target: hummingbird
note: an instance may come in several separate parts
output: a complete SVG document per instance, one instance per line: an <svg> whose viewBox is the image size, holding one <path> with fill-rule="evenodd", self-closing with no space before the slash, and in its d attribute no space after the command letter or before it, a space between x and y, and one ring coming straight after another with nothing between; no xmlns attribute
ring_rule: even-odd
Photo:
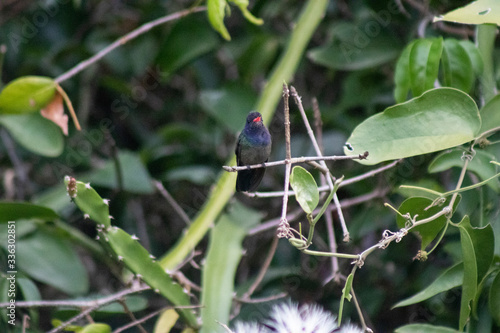
<svg viewBox="0 0 500 333"><path fill-rule="evenodd" d="M271 136L268 130L263 123L262 116L259 112L250 112L247 117L245 127L239 135L235 151L238 166L258 164L267 162L271 151ZM252 192L256 190L262 179L265 172L265 168L258 168L238 171L236 183L236 192L247 191Z"/></svg>

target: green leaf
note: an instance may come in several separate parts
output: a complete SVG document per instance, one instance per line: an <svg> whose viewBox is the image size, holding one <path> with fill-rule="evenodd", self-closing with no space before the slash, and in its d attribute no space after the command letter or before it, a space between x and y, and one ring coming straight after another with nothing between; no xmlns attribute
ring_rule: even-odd
<svg viewBox="0 0 500 333"><path fill-rule="evenodd" d="M295 192L295 197L297 201L300 205L306 214L311 214L317 206L319 202L319 193L318 188L313 176L309 172L303 168L299 166L295 166L292 170L290 177L290 184Z"/></svg>
<svg viewBox="0 0 500 333"><path fill-rule="evenodd" d="M332 69L345 70L361 70L376 67L386 63L396 58L400 52L401 46L399 42L388 34L384 32L379 33L373 38L366 37L363 39L360 38L359 27L351 23L341 23L336 27L333 41L312 50L308 52L308 58L313 62L327 67ZM356 43L359 39L361 43Z"/></svg>
<svg viewBox="0 0 500 333"><path fill-rule="evenodd" d="M412 197L405 200L397 210L402 214L410 213L412 217L418 215L418 221L432 216L442 210L446 203L440 206L436 206L428 207L432 204L433 200L423 197ZM435 238L445 225L447 223L447 219L445 216L441 216L431 222L412 228L410 232L416 232L420 235L421 241L421 250L424 250ZM401 215L397 215L396 220L398 227L401 228L405 227L406 221Z"/></svg>
<svg viewBox="0 0 500 333"><path fill-rule="evenodd" d="M497 326L500 326L500 310L499 312L500 306L500 272L498 272L496 276L493 280L490 287L488 302L489 310Z"/></svg>
<svg viewBox="0 0 500 333"><path fill-rule="evenodd" d="M339 315L339 321L338 323L340 326L342 317L344 303L346 299L350 302L352 298L351 292L354 275L355 274L351 272L347 278L345 284L344 288L342 290L342 295L340 301L339 312L338 317Z"/></svg>
<svg viewBox="0 0 500 333"><path fill-rule="evenodd" d="M472 68L476 76L480 76L483 72L484 67L483 60L481 54L475 44L468 40L461 40L458 42L467 54L471 62Z"/></svg>
<svg viewBox="0 0 500 333"><path fill-rule="evenodd" d="M401 307L419 303L432 297L438 294L459 286L462 284L463 280L464 272L463 267L463 263L458 263L451 267L446 270L424 289L412 296L395 304L393 308Z"/></svg>
<svg viewBox="0 0 500 333"><path fill-rule="evenodd" d="M467 169L475 173L483 181L492 177L497 174L497 166L489 161L496 161L496 157L494 155L483 150L475 150L475 154L473 158L469 163ZM454 167L462 168L464 163L463 158L464 150L454 150L450 151L446 151L436 156L427 169L429 173L435 173L444 171ZM498 179L494 178L487 183L490 187L498 193L500 190L500 184Z"/></svg>
<svg viewBox="0 0 500 333"><path fill-rule="evenodd" d="M133 193L142 194L150 194L154 192L154 188L150 176L139 155L133 152L123 150L118 153L118 161L120 165L123 185L123 190ZM116 168L116 161L113 160L106 163L102 168L84 176L81 178L91 182L95 185L114 189L118 188Z"/></svg>
<svg viewBox="0 0 500 333"><path fill-rule="evenodd" d="M249 112L254 106L257 99L257 95L253 91L250 86L234 83L217 90L204 90L200 92L199 99L199 103L202 109L219 121L223 125L234 133L241 131L245 119ZM227 110L231 110L231 112L227 112Z"/></svg>
<svg viewBox="0 0 500 333"><path fill-rule="evenodd" d="M410 324L398 328L393 332L398 333L459 333L459 331L449 328L441 326L436 326L428 324Z"/></svg>
<svg viewBox="0 0 500 333"><path fill-rule="evenodd" d="M464 263L464 276L462 284L462 291L459 322L459 329L463 330L470 317L471 309L471 304L475 297L477 290L478 281L477 276L478 275L476 259L473 242L471 236L466 228L460 226L461 246ZM469 221L468 216L465 216L460 224L464 223L468 225Z"/></svg>
<svg viewBox="0 0 500 333"><path fill-rule="evenodd" d="M109 325L100 323L93 323L83 327L83 329L78 331L78 333L111 333L111 328Z"/></svg>
<svg viewBox="0 0 500 333"><path fill-rule="evenodd" d="M49 157L54 157L58 156L62 153L64 146L64 141L61 129L53 122L43 117L38 113L34 113L30 114L8 115L0 115L0 124L4 126L9 132L17 143L33 153Z"/></svg>
<svg viewBox="0 0 500 333"><path fill-rule="evenodd" d="M172 74L182 67L214 49L220 43L216 33L211 29L206 20L200 20L194 16L190 16L181 20L175 24L163 44L158 57L158 62L161 67L163 79Z"/></svg>
<svg viewBox="0 0 500 333"><path fill-rule="evenodd" d="M231 2L238 6L243 15L247 20L253 24L257 25L261 25L264 23L262 19L256 17L248 10L249 0L229 0L229 2Z"/></svg>
<svg viewBox="0 0 500 333"><path fill-rule="evenodd" d="M9 83L0 93L0 114L17 114L30 113L38 111L47 105L53 99L56 89L56 85L55 81L48 77L32 76L24 76L26 77L21 77Z"/></svg>
<svg viewBox="0 0 500 333"><path fill-rule="evenodd" d="M224 19L226 12L226 7L228 6L226 0L207 0L207 9L209 21L214 29L220 33L223 38L229 41L231 38L224 24Z"/></svg>
<svg viewBox="0 0 500 333"><path fill-rule="evenodd" d="M459 225L460 228L466 231L468 235L471 239L474 247L475 261L477 268L477 281L480 282L486 275L492 263L494 255L494 247L495 239L493 229L491 223L481 228L472 227L469 218L464 218Z"/></svg>
<svg viewBox="0 0 500 333"><path fill-rule="evenodd" d="M20 270L24 272L34 279L52 286L57 289L71 295L77 295L87 293L89 285L87 273L77 254L69 242L55 235L39 229L37 232L27 237L17 240L16 249L16 254L17 264Z"/></svg>
<svg viewBox="0 0 500 333"><path fill-rule="evenodd" d="M495 128L500 128L500 95L495 95L480 111L481 116L482 120L481 128L479 132L482 134L486 132Z"/></svg>
<svg viewBox="0 0 500 333"><path fill-rule="evenodd" d="M132 272L140 275L142 280L166 298L175 305L190 305L189 297L179 284L175 283L172 279L153 258L143 246L138 242L136 237L133 237L118 227L111 227L104 230L104 237L118 257L118 259L123 261ZM196 318L190 309L179 309L178 312L190 326L197 327L198 325Z"/></svg>
<svg viewBox="0 0 500 333"><path fill-rule="evenodd" d="M211 232L209 245L205 263L202 274L202 287L201 304L204 304L201 310L201 315L203 326L200 333L224 332L218 322L222 323L228 323L234 294L234 285L236 270L240 261L243 251L242 243L249 229L260 221L261 217L260 213L254 211L236 202L230 208L229 214L224 214L219 218Z"/></svg>
<svg viewBox="0 0 500 333"><path fill-rule="evenodd" d="M460 321L459 328L463 329L468 321L471 311L471 302L477 299L478 285L487 273L493 260L494 250L494 234L491 224L481 228L473 228L470 223L469 217L465 216L458 226L460 231L461 239L462 253L464 260L464 278L462 288L462 295L460 313Z"/></svg>
<svg viewBox="0 0 500 333"><path fill-rule="evenodd" d="M41 206L28 203L20 202L0 202L0 223L11 221L14 221L22 219L37 219L42 220L51 221L58 218L58 214L51 209Z"/></svg>
<svg viewBox="0 0 500 333"><path fill-rule="evenodd" d="M384 161L424 154L449 148L465 143L474 139L480 127L481 122L477 107L473 99L461 91L451 88L439 88L428 91L421 96L404 103L387 108L386 110L367 119L355 128L344 148L345 154L349 156L358 155L368 151L370 156L364 160L358 160L360 164L372 165Z"/></svg>
<svg viewBox="0 0 500 333"><path fill-rule="evenodd" d="M409 57L409 69L411 88L412 93L414 97L420 96L424 92L433 88L438 75L439 65L439 61L441 57L443 46L443 38L433 38L431 39L420 39L416 40L411 49Z"/></svg>
<svg viewBox="0 0 500 333"><path fill-rule="evenodd" d="M474 1L467 5L459 8L437 17L434 17L434 21L447 21L456 23L471 24L479 24L490 23L500 25L500 3L495 0L477 0L479 1Z"/></svg>
<svg viewBox="0 0 500 333"><path fill-rule="evenodd" d="M457 88L467 93L472 89L475 78L474 72L472 69L472 63L467 52L457 39L444 39L442 57L444 84L446 86Z"/></svg>
<svg viewBox="0 0 500 333"><path fill-rule="evenodd" d="M394 77L395 83L395 87L394 94L396 102L399 103L405 102L407 100L408 92L410 91L411 85L409 72L409 68L410 54L413 47L417 40L415 40L408 44L400 55L396 65Z"/></svg>

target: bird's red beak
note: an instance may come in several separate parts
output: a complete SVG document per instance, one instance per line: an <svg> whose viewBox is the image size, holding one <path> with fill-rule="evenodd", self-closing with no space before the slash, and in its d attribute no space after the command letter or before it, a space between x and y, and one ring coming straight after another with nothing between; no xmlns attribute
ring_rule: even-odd
<svg viewBox="0 0 500 333"><path fill-rule="evenodd" d="M255 122L260 122L262 120L261 117L257 117L252 121Z"/></svg>

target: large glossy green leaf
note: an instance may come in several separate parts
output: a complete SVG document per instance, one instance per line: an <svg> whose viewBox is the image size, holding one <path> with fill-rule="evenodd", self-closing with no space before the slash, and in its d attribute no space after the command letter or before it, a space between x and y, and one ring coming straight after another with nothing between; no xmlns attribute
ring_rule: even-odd
<svg viewBox="0 0 500 333"><path fill-rule="evenodd" d="M450 38L444 40L442 54L443 76L445 86L457 88L467 93L472 89L475 78L474 72L472 69L472 62L467 52L459 41L455 39Z"/></svg>
<svg viewBox="0 0 500 333"><path fill-rule="evenodd" d="M430 207L433 201L430 199L422 197L413 197L405 200L398 209L399 213L405 214L409 213L413 217L418 215L418 221L432 216L442 210L446 202L441 206L434 206ZM416 232L420 235L421 241L421 250L424 250L435 238L445 225L447 221L446 216L441 216L433 221L416 227L411 229L412 232ZM396 221L399 228L405 227L406 220L401 215L397 215Z"/></svg>
<svg viewBox="0 0 500 333"><path fill-rule="evenodd" d="M433 88L438 75L439 65L443 47L443 42L442 38L431 38L429 39L419 39L414 43L409 55L409 70L411 90L414 97L419 96L426 91Z"/></svg>
<svg viewBox="0 0 500 333"><path fill-rule="evenodd" d="M349 156L358 155L368 151L369 155L367 159L359 160L361 164L372 165L384 161L419 155L441 150L460 145L474 139L481 125L478 109L473 99L465 93L453 88L439 88L428 91L421 96L407 102L390 107L383 112L370 117L356 127L348 140L344 149L345 154Z"/></svg>
<svg viewBox="0 0 500 333"><path fill-rule="evenodd" d="M393 306L393 308L406 306L418 303L428 299L438 294L459 286L462 284L463 278L463 263L458 263L445 271L439 276L430 284L427 287L416 294L406 299L399 302Z"/></svg>
<svg viewBox="0 0 500 333"><path fill-rule="evenodd" d="M24 76L26 77L21 77L9 83L0 93L0 114L15 114L30 113L38 111L47 105L53 99L56 89L56 84L53 79L47 77L33 76Z"/></svg>
<svg viewBox="0 0 500 333"><path fill-rule="evenodd" d="M477 149L473 158L469 163L467 169L478 175L481 180L483 181L492 177L497 173L497 166L489 161L496 161L496 158L493 154ZM447 151L440 154L432 161L428 168L429 173L441 172L449 169L453 167L462 167L464 163L463 157L464 151L462 150L454 150L450 151ZM491 188L497 192L500 192L500 184L498 179L494 178L487 183Z"/></svg>
<svg viewBox="0 0 500 333"><path fill-rule="evenodd" d="M446 327L440 326L436 326L428 324L410 324L398 328L393 332L398 333L459 333L459 331Z"/></svg>
<svg viewBox="0 0 500 333"><path fill-rule="evenodd" d="M262 216L259 213L249 209L239 203L235 203L231 207L228 214L222 215L218 220L215 227L212 229L208 251L202 275L202 287L201 304L204 304L201 310L201 317L204 324L200 333L225 332L224 328L220 326L217 322L228 324L234 295L234 284L235 274L243 251L242 243L249 229L257 224Z"/></svg>
<svg viewBox="0 0 500 333"><path fill-rule="evenodd" d="M434 18L434 21L447 21L456 23L473 24L479 24L490 23L500 25L500 2L493 0L477 0L479 1L474 1L463 7L456 9L445 14Z"/></svg>
<svg viewBox="0 0 500 333"><path fill-rule="evenodd" d="M29 114L9 115L0 115L0 124L4 126L9 132L16 142L31 152L44 156L53 157L59 156L62 152L64 147L64 141L61 129L53 122L43 117L38 113L33 113Z"/></svg>
<svg viewBox="0 0 500 333"><path fill-rule="evenodd" d="M481 134L493 129L497 127L500 131L500 95L497 95L490 100L488 102L480 111L481 116L482 120L482 124L481 128L479 132Z"/></svg>
<svg viewBox="0 0 500 333"><path fill-rule="evenodd" d="M161 66L163 78L167 77L192 61L204 54L214 49L218 45L219 40L215 32L211 29L205 20L201 20L191 15L189 18L182 19L173 27L165 41L159 53L158 62Z"/></svg>
<svg viewBox="0 0 500 333"><path fill-rule="evenodd" d="M22 219L37 219L50 221L58 218L58 214L51 209L41 206L23 202L0 202L0 223L11 221L16 221Z"/></svg>
<svg viewBox="0 0 500 333"><path fill-rule="evenodd" d="M318 188L316 182L313 177L308 171L303 168L299 166L295 166L292 170L290 177L290 184L295 192L295 198L302 208L307 214L311 214L317 206L319 202L319 193Z"/></svg>
<svg viewBox="0 0 500 333"><path fill-rule="evenodd" d="M308 56L313 62L327 67L332 69L345 70L360 70L379 66L396 58L400 52L401 46L399 42L388 34L384 32L380 32L376 36L370 37L361 32L357 25L350 23L342 23L337 25L334 31L334 38L331 42L327 44L309 51Z"/></svg>
<svg viewBox="0 0 500 333"><path fill-rule="evenodd" d="M48 284L59 290L71 295L78 295L87 292L89 286L87 273L77 254L69 242L55 235L39 229L36 233L18 240L16 246L16 258L19 269L38 281Z"/></svg>
<svg viewBox="0 0 500 333"><path fill-rule="evenodd" d="M500 306L500 272L498 272L492 282L490 287L488 303L489 309L492 316L497 326L500 326L500 310L499 312Z"/></svg>

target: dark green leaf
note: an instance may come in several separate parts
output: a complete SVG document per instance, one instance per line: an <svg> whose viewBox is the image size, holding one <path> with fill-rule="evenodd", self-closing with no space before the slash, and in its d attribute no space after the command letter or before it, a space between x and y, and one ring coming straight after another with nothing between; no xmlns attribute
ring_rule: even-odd
<svg viewBox="0 0 500 333"><path fill-rule="evenodd" d="M59 218L58 214L51 209L41 206L28 203L20 202L0 202L0 223L11 221L14 221L22 219L34 219L45 220L50 221Z"/></svg>
<svg viewBox="0 0 500 333"><path fill-rule="evenodd" d="M497 173L497 166L489 161L496 161L496 157L494 155L483 150L476 150L473 158L469 163L467 169L475 173L483 181L492 177ZM463 157L464 151L462 150L454 150L450 151L447 151L440 154L432 161L428 168L429 173L441 172L449 169L453 167L462 167L464 163ZM490 180L487 184L498 193L500 190L500 185L499 180L497 178Z"/></svg>
<svg viewBox="0 0 500 333"><path fill-rule="evenodd" d="M121 169L123 185L123 190L133 193L144 194L149 194L155 192L148 172L138 154L128 151L120 151L118 155L118 159ZM117 177L115 161L109 161L100 169L86 176L82 176L81 178L91 182L94 185L112 188L117 188Z"/></svg>
<svg viewBox="0 0 500 333"><path fill-rule="evenodd" d="M396 65L394 77L395 85L394 95L397 103L401 103L406 101L411 87L409 68L410 54L413 47L416 42L416 40L407 45L406 47L400 55Z"/></svg>
<svg viewBox="0 0 500 333"><path fill-rule="evenodd" d="M75 251L67 241L45 231L39 230L35 233L27 237L17 240L16 253L17 264L19 269L38 281L48 284L70 295L78 295L87 292L89 284L86 270Z"/></svg>
<svg viewBox="0 0 500 333"><path fill-rule="evenodd" d="M49 157L54 157L58 156L62 153L64 146L64 141L61 129L53 122L43 117L38 113L34 113L30 114L8 115L0 115L0 124L5 127L16 141L25 148L34 153Z"/></svg>
<svg viewBox="0 0 500 333"><path fill-rule="evenodd" d="M444 206L449 203L444 203L443 205L430 207L433 201L434 200L422 197L413 197L405 200L397 210L403 215L409 213L413 217L418 215L418 221L432 216L442 210ZM441 216L433 221L416 227L411 229L411 232L418 232L421 239L421 250L424 250L435 238L445 225L447 223L447 219L445 216ZM405 227L406 220L398 214L396 220L399 228Z"/></svg>
<svg viewBox="0 0 500 333"><path fill-rule="evenodd" d="M492 316L497 326L500 326L500 310L499 312L500 306L500 272L498 272L493 280L491 285L490 287L488 303L489 309Z"/></svg>
<svg viewBox="0 0 500 333"><path fill-rule="evenodd" d="M308 53L308 57L315 63L325 66L332 69L345 70L359 70L376 67L388 62L396 58L400 52L401 48L399 42L387 34L383 32L378 33L375 37L369 37L360 31L356 25L349 23L338 24L336 31L336 38L332 42L312 50Z"/></svg>
<svg viewBox="0 0 500 333"><path fill-rule="evenodd" d="M317 185L312 175L308 171L303 168L299 166L295 166L292 170L290 177L290 184L295 192L296 199L302 208L307 214L311 214L317 206L319 202L319 193Z"/></svg>
<svg viewBox="0 0 500 333"><path fill-rule="evenodd" d="M430 39L419 39L415 41L415 43L411 49L409 57L409 69L411 86L411 90L414 97L420 96L424 92L433 88L438 75L439 66L439 62L442 54L443 42L442 38L432 38Z"/></svg>
<svg viewBox="0 0 500 333"><path fill-rule="evenodd" d="M358 160L362 164L372 165L384 161L424 154L449 148L468 142L475 138L480 126L480 118L476 104L467 94L452 88L439 88L428 91L421 96L404 103L389 107L383 112L370 117L356 127L348 140L350 147L344 147L345 154L349 156L358 155L368 151L370 156L364 160Z"/></svg>
<svg viewBox="0 0 500 333"><path fill-rule="evenodd" d="M218 45L219 41L217 35L208 25L206 20L201 20L191 16L180 21L173 27L163 45L159 54L158 61L162 70L162 77L165 78L176 72L177 70L198 58L204 54L212 50Z"/></svg>
<svg viewBox="0 0 500 333"><path fill-rule="evenodd" d="M443 69L444 85L456 88L468 93L472 88L475 78L474 72L472 68L472 63L467 52L459 42L458 40L449 38L451 39L445 39L443 45L442 59Z"/></svg>
<svg viewBox="0 0 500 333"><path fill-rule="evenodd" d="M461 248L464 262L464 274L462 286L462 291L459 322L459 329L463 330L470 317L471 309L471 304L475 297L477 290L478 281L477 276L478 274L476 258L474 246L471 236L467 228L460 227ZM465 216L460 224L470 224L468 216Z"/></svg>
<svg viewBox="0 0 500 333"><path fill-rule="evenodd" d="M459 286L463 283L463 263L458 263L445 271L423 290L412 296L395 304L393 308L406 306L418 303L428 299L438 294Z"/></svg>
<svg viewBox="0 0 500 333"><path fill-rule="evenodd" d="M498 127L500 131L500 95L497 95L491 99L480 111L482 121L481 128L479 132L481 134L486 133L484 132L488 131Z"/></svg>
<svg viewBox="0 0 500 333"><path fill-rule="evenodd" d="M406 325L398 328L393 332L398 333L459 333L459 331L449 328L441 326L436 326L428 324L409 324L411 325Z"/></svg>
<svg viewBox="0 0 500 333"><path fill-rule="evenodd" d="M52 78L35 76L24 76L26 77L21 77L9 83L0 93L0 114L17 114L30 113L38 111L47 105L53 99L56 89L56 84Z"/></svg>
<svg viewBox="0 0 500 333"><path fill-rule="evenodd" d="M257 99L257 96L249 86L236 84L232 84L217 90L205 90L200 92L199 101L201 107L219 121L223 125L234 133L242 130L247 115L254 106ZM227 111L231 109L231 113Z"/></svg>
<svg viewBox="0 0 500 333"><path fill-rule="evenodd" d="M480 53L478 49L475 44L468 40L461 40L457 43L459 43L467 54L471 62L472 67L475 74L475 75L480 76L483 72L483 67L484 67L482 58Z"/></svg>

